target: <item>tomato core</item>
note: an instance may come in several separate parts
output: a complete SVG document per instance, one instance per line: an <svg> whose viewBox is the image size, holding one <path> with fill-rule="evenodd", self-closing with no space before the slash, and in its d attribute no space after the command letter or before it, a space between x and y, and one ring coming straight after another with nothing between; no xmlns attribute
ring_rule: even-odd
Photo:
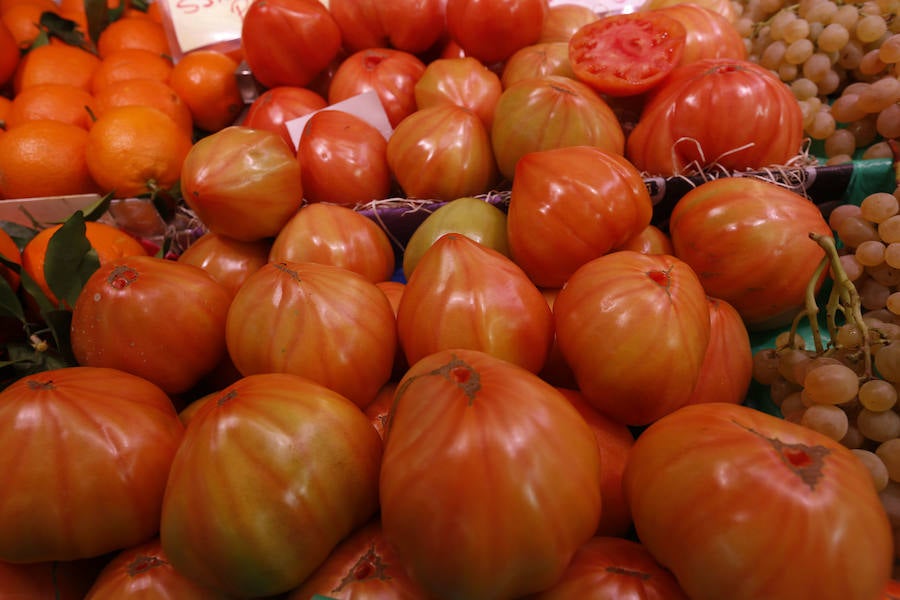
<svg viewBox="0 0 900 600"><path fill-rule="evenodd" d="M140 276L134 269L126 265L121 265L113 269L108 277L108 281L111 286L116 289L123 289L129 286L134 281Z"/></svg>
<svg viewBox="0 0 900 600"><path fill-rule="evenodd" d="M610 573L632 577L634 577L642 581L647 581L651 579L652 575L646 572L614 566L608 566L605 570Z"/></svg>
<svg viewBox="0 0 900 600"><path fill-rule="evenodd" d="M127 567L127 572L130 577L134 577L155 568L168 564L167 562L162 560L157 557L153 556L140 555L133 560Z"/></svg>
<svg viewBox="0 0 900 600"><path fill-rule="evenodd" d="M364 69L368 71L373 71L383 62L384 58L382 55L370 53L369 55L368 53L363 62Z"/></svg>
<svg viewBox="0 0 900 600"><path fill-rule="evenodd" d="M670 280L670 276L668 271L650 271L646 273L650 279L662 287L668 288L671 282Z"/></svg>
<svg viewBox="0 0 900 600"><path fill-rule="evenodd" d="M46 381L28 380L27 384L30 390L51 390L55 388L55 387L52 381Z"/></svg>

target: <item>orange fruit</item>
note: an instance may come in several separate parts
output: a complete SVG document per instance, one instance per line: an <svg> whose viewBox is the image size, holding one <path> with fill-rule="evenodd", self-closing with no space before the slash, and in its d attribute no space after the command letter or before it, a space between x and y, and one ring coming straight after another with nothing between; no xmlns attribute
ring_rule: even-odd
<svg viewBox="0 0 900 600"><path fill-rule="evenodd" d="M39 6L44 10L56 10L57 7L53 0L0 0L0 15L10 7L21 4L30 4Z"/></svg>
<svg viewBox="0 0 900 600"><path fill-rule="evenodd" d="M30 47L40 32L39 23L41 14L46 11L56 10L51 0L49 5L38 0L30 0L26 2L19 2L11 5L0 12L0 20L9 31L20 49L26 49Z"/></svg>
<svg viewBox="0 0 900 600"><path fill-rule="evenodd" d="M105 58L113 52L124 49L140 49L167 55L171 54L165 30L161 23L145 17L129 16L124 16L109 24L100 34L97 41L97 50L100 57Z"/></svg>
<svg viewBox="0 0 900 600"><path fill-rule="evenodd" d="M4 96L0 96L0 134L6 130L6 121L11 110L12 100L8 97Z"/></svg>
<svg viewBox="0 0 900 600"><path fill-rule="evenodd" d="M21 252L17 244L7 231L0 229L0 253L4 258L21 266L22 263ZM0 264L0 274L15 292L18 288L20 283L20 277L18 273L12 269L4 265Z"/></svg>
<svg viewBox="0 0 900 600"><path fill-rule="evenodd" d="M143 245L133 237L115 226L101 222L86 221L85 236L96 252L99 262L103 264L117 258L129 256L144 255L148 254ZM24 245L21 255L22 270L35 281L44 293L55 304L59 303L56 296L52 293L44 275L44 267L49 241L53 235L62 225L54 225L41 230Z"/></svg>
<svg viewBox="0 0 900 600"><path fill-rule="evenodd" d="M168 84L154 79L130 79L111 83L95 94L93 106L94 113L97 118L112 108L120 106L142 105L154 107L169 115L189 134L193 134L193 123L190 109Z"/></svg>
<svg viewBox="0 0 900 600"><path fill-rule="evenodd" d="M235 73L238 63L227 55L213 50L195 50L184 55L174 66L169 84L190 108L195 125L200 129L211 133L233 124L243 107L243 100L239 90Z"/></svg>
<svg viewBox="0 0 900 600"><path fill-rule="evenodd" d="M94 71L100 66L100 58L84 49L66 44L48 44L30 49L21 60L13 77L13 91L18 94L23 88L42 83L62 83L76 86L90 92Z"/></svg>
<svg viewBox="0 0 900 600"><path fill-rule="evenodd" d="M0 136L0 198L7 199L80 194L97 192L97 186L91 176L86 163L86 149L89 133L77 125L51 120L36 120L23 123Z"/></svg>
<svg viewBox="0 0 900 600"><path fill-rule="evenodd" d="M141 9L133 6L126 8L124 15L129 17L133 17L149 19L161 24L163 23L162 11L160 7L160 3L154 0L150 0L147 4L145 9Z"/></svg>
<svg viewBox="0 0 900 600"><path fill-rule="evenodd" d="M17 42L7 26L0 19L0 86L5 86L11 79L21 58L21 52Z"/></svg>
<svg viewBox="0 0 900 600"><path fill-rule="evenodd" d="M173 67L172 61L166 55L152 51L136 48L126 48L112 52L102 59L99 66L94 72L91 84L91 91L95 94L111 83L132 79L154 79L168 83Z"/></svg>
<svg viewBox="0 0 900 600"><path fill-rule="evenodd" d="M93 96L82 88L67 84L48 83L30 86L13 97L9 114L6 119L7 129L11 129L27 121L42 119L56 120L76 125L86 130L91 127L93 120L91 116L92 106L94 102Z"/></svg>
<svg viewBox="0 0 900 600"><path fill-rule="evenodd" d="M166 113L150 106L134 105L112 108L97 119L89 132L85 151L89 172L104 192L112 192L116 198L125 198L146 194L156 186L168 189L178 182L185 157L192 146L192 137Z"/></svg>

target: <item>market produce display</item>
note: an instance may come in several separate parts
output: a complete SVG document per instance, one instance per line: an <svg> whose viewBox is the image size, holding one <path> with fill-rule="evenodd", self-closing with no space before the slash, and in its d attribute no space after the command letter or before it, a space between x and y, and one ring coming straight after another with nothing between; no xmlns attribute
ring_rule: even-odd
<svg viewBox="0 0 900 600"><path fill-rule="evenodd" d="M653 0L586 4L568 0L259 0L231 3L0 0L0 472L0 600L139 598L309 600L364 598L463 600L625 598L715 600L882 600L900 597L900 18L897 0Z"/></svg>

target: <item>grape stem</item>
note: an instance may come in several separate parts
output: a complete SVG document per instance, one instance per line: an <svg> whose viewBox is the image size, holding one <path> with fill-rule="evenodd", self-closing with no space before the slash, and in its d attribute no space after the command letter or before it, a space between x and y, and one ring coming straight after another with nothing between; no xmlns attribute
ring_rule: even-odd
<svg viewBox="0 0 900 600"><path fill-rule="evenodd" d="M830 236L813 233L808 234L810 238L823 248L825 255L811 278L807 287L804 310L794 318L791 329L791 339L795 336L798 325L803 318L807 317L817 354L823 354L825 347L818 324L819 308L816 297L817 284L826 268L830 267L832 287L825 306L826 324L831 341L837 337L837 316L840 312L848 323L856 327L861 334L864 365L863 379L872 378L872 359L868 327L863 318L861 304L857 289L846 273L841 262L834 238Z"/></svg>

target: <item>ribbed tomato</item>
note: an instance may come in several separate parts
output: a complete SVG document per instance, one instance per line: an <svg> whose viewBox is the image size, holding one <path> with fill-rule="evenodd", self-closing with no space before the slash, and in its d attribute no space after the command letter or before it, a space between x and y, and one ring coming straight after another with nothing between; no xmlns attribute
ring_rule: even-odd
<svg viewBox="0 0 900 600"><path fill-rule="evenodd" d="M554 76L561 76L575 78L569 58L568 44L564 42L542 42L529 45L520 49L504 62L501 79L504 89L519 81L533 77Z"/></svg>
<svg viewBox="0 0 900 600"><path fill-rule="evenodd" d="M319 94L306 87L294 86L277 86L265 90L250 104L241 125L252 128L269 130L280 135L293 151L294 145L289 132L285 126L286 122L303 116L327 106L327 101Z"/></svg>
<svg viewBox="0 0 900 600"><path fill-rule="evenodd" d="M445 30L445 0L394 0L387 2L376 0L328 0L329 11L340 28L345 49L352 52L370 48L392 48L418 54L425 52L439 42Z"/></svg>
<svg viewBox="0 0 900 600"><path fill-rule="evenodd" d="M457 57L455 58L440 58L429 62L423 74L414 87L416 103L419 109L444 103L451 103L467 108L479 116L489 132L492 123L494 110L502 90L502 84L498 75L476 59L471 57Z"/></svg>
<svg viewBox="0 0 900 600"><path fill-rule="evenodd" d="M743 403L746 398L752 378L753 362L753 350L747 329L738 311L724 300L708 297L711 324L710 337L699 377L688 403L713 402L728 402L736 404Z"/></svg>
<svg viewBox="0 0 900 600"><path fill-rule="evenodd" d="M548 0L446 0L446 23L447 31L450 36L466 55L476 58L486 65L491 65L505 60L521 47L537 42L540 37L549 5Z"/></svg>
<svg viewBox="0 0 900 600"><path fill-rule="evenodd" d="M747 59L747 48L743 37L730 19L713 9L691 2L682 2L671 5L657 8L650 12L661 13L678 21L685 27L687 34L683 51L679 64L687 64L703 58L726 58L743 60Z"/></svg>
<svg viewBox="0 0 900 600"><path fill-rule="evenodd" d="M210 232L207 232L195 241L178 256L177 261L203 268L233 296L246 278L267 262L272 241L267 238L259 240L244 242Z"/></svg>

